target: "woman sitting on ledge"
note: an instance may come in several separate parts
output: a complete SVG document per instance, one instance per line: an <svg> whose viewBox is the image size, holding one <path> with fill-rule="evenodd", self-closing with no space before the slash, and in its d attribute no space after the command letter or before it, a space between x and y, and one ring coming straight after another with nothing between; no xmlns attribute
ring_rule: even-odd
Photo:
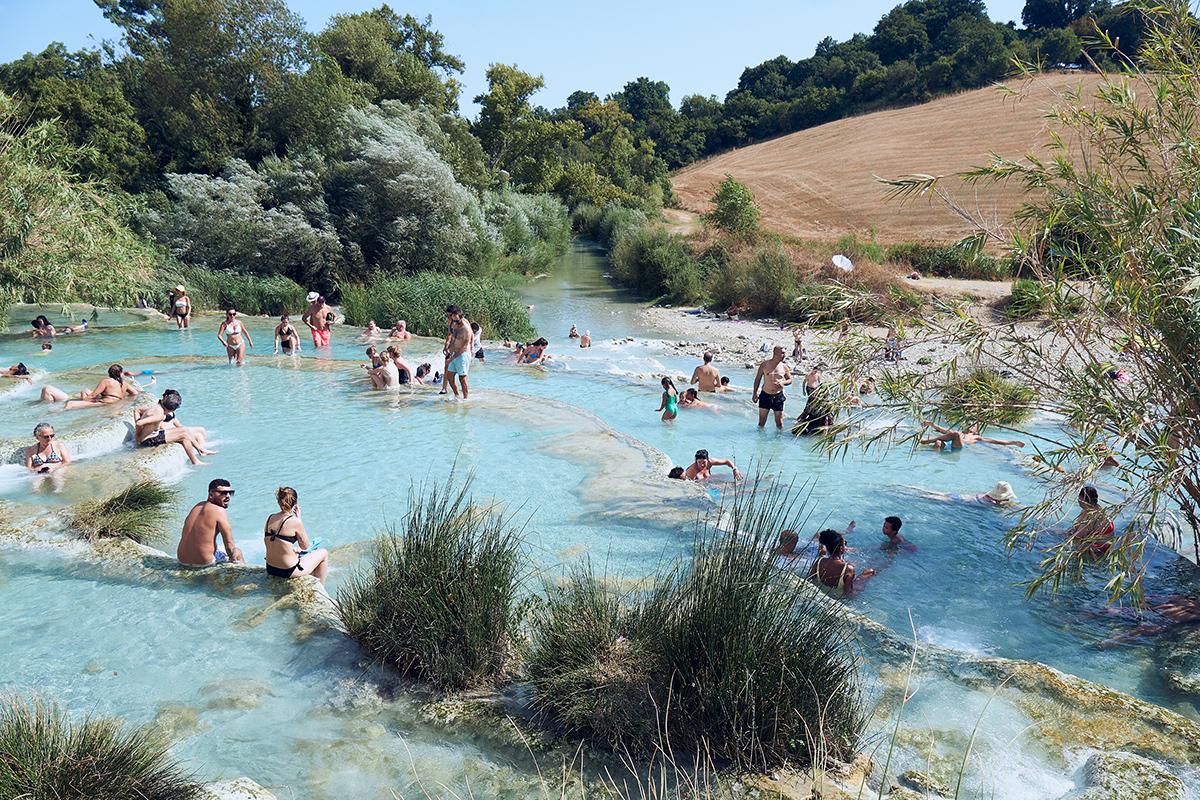
<svg viewBox="0 0 1200 800"><path fill-rule="evenodd" d="M90 407L101 404L112 404L128 398L136 398L140 391L131 383L124 382L125 372L121 364L112 364L108 370L107 377L101 380L93 390L80 392L77 399L73 399L61 390L49 385L43 387L40 397L42 402L52 403L63 402L65 410L73 410Z"/></svg>
<svg viewBox="0 0 1200 800"><path fill-rule="evenodd" d="M37 474L49 474L55 472L71 463L71 459L64 445L55 443L55 434L54 427L48 423L40 423L35 427L34 432L36 443L32 446L25 448L25 466L31 472Z"/></svg>
<svg viewBox="0 0 1200 800"><path fill-rule="evenodd" d="M854 595L856 588L855 584L856 572L855 567L844 559L846 546L843 534L828 528L818 533L818 540L826 555L819 557L813 564L809 577L815 580L822 586L840 591L843 597L849 598ZM860 590L868 579L876 574L876 569L868 568L859 577L858 586Z"/></svg>
<svg viewBox="0 0 1200 800"><path fill-rule="evenodd" d="M266 572L273 577L289 578L312 574L324 585L328 568L328 551L324 548L309 549L311 544L300 516L297 491L290 487L282 487L277 490L276 497L280 511L268 517L264 530L266 550Z"/></svg>

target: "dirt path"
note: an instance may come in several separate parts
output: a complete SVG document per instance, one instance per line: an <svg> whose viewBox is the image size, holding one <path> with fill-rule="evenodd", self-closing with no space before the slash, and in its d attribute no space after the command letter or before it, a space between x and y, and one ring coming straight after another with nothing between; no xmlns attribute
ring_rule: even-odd
<svg viewBox="0 0 1200 800"><path fill-rule="evenodd" d="M1012 292L1012 281L993 281L927 277L923 277L919 280L905 281L906 285L917 291L944 296L972 296L988 301L1008 298Z"/></svg>
<svg viewBox="0 0 1200 800"><path fill-rule="evenodd" d="M664 208L662 212L665 220L664 226L669 233L677 235L688 236L699 232L703 225L697 213L681 209Z"/></svg>

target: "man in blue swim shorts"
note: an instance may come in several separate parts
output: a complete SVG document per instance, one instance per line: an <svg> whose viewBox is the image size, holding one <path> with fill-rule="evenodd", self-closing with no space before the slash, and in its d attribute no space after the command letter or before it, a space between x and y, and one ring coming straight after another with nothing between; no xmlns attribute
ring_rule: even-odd
<svg viewBox="0 0 1200 800"><path fill-rule="evenodd" d="M462 399L468 399L468 373L471 359L473 355L473 332L461 309L456 305L449 305L446 310L449 328L444 347L444 353L446 360L446 375L445 386L449 387L457 400L460 386ZM457 375L459 384L454 383ZM444 387L442 393L446 393Z"/></svg>

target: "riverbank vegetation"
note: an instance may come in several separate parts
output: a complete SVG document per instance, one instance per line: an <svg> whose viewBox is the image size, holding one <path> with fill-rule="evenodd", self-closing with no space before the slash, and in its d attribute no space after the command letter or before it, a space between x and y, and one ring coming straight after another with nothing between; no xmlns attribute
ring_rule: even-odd
<svg viewBox="0 0 1200 800"><path fill-rule="evenodd" d="M169 754L167 743L146 728L126 729L118 720L92 716L75 722L59 707L41 700L13 697L0 701L0 798L54 798L58 800L89 800L93 798L135 797L150 800L196 800L202 796L202 789Z"/></svg>
<svg viewBox="0 0 1200 800"><path fill-rule="evenodd" d="M78 536L91 540L119 537L126 537L140 544L151 543L163 537L170 509L178 499L177 490L156 480L138 480L123 490L103 500L92 499L81 502L74 510L68 522L69 529Z"/></svg>

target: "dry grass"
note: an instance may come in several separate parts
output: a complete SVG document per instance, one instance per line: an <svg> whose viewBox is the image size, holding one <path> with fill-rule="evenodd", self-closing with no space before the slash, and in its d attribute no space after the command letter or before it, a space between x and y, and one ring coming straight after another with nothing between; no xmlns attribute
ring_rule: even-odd
<svg viewBox="0 0 1200 800"><path fill-rule="evenodd" d="M873 229L882 243L930 240L953 242L975 232L940 203L920 201L909 203L889 202L874 175L891 177L920 173L939 175L962 171L987 161L991 152L1015 158L1029 151L1044 152L1047 127L1044 112L1055 104L1056 94L1079 83L1092 88L1100 78L1090 75L1052 74L1040 77L1021 101L1005 99L993 88L985 88L902 109L885 111L837 121L727 153L682 169L672 181L681 208L697 213L707 212L713 188L727 173L751 188L762 211L762 226L782 234L810 239L835 239L847 233L865 234ZM995 221L1006 220L1022 199L1019 186L956 188L955 193L967 208Z"/></svg>

